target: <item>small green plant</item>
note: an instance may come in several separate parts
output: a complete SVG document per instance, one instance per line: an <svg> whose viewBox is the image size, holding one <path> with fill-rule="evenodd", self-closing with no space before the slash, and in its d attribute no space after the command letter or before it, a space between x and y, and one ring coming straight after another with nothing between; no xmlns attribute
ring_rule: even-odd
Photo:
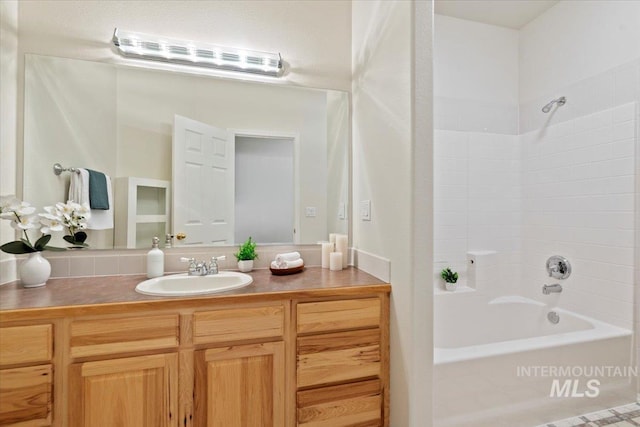
<svg viewBox="0 0 640 427"><path fill-rule="evenodd" d="M258 258L258 255L255 250L256 244L250 236L249 239L240 246L238 252L234 254L238 261L251 260Z"/></svg>
<svg viewBox="0 0 640 427"><path fill-rule="evenodd" d="M448 267L444 269L443 269L440 274L442 278L443 279L448 283L456 283L458 279L458 273L451 270L452 269Z"/></svg>

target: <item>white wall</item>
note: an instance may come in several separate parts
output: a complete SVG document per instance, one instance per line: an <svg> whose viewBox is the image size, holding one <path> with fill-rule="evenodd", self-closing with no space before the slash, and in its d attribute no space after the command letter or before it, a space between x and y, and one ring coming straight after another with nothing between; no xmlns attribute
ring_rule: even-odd
<svg viewBox="0 0 640 427"><path fill-rule="evenodd" d="M349 94L341 92L333 91L327 93L327 229L329 233L348 234L349 230L348 226L350 193L350 184L349 173L350 169L349 160L350 146L343 141L350 141L350 109ZM338 217L339 207L344 204L345 217Z"/></svg>
<svg viewBox="0 0 640 427"><path fill-rule="evenodd" d="M430 251L423 243L429 241L431 218L425 205L430 196L427 183L430 170L431 123L427 118L431 112L425 100L430 100L431 61L421 62L423 74L416 74L425 94L424 98L415 99L413 66L418 67L412 46L423 48L419 55L429 57L431 26L429 5L398 1L354 1L352 14L353 20L352 46L353 68L353 199L356 207L361 200L371 200L371 222L353 218L353 243L356 248L391 260L391 282L393 287L391 306L391 426L431 426L430 402L431 342L431 290L423 271L430 262ZM420 132L413 130L413 111L422 114ZM416 187L425 192L416 201L414 193ZM414 103L422 102L418 111ZM425 231L414 236L414 230ZM415 46L414 31L419 42ZM415 248L420 248L420 253L414 253Z"/></svg>
<svg viewBox="0 0 640 427"><path fill-rule="evenodd" d="M112 49L111 38L115 27L146 33L206 42L220 45L281 53L288 66L288 74L281 80L298 85L346 90L350 90L350 38L351 12L349 2L319 0L314 2L248 1L63 1L44 1L20 2L19 12L20 28L20 53L31 53L114 62L123 61Z"/></svg>
<svg viewBox="0 0 640 427"><path fill-rule="evenodd" d="M18 1L1 1L0 6L0 60L1 64L0 81L0 115L2 122L0 129L0 195L6 195L17 194L15 174L16 154L16 130L17 106L18 34ZM15 258L2 252L0 256L0 284L16 280L16 267ZM15 232L9 225L9 221L0 221L0 243L5 243L15 239Z"/></svg>
<svg viewBox="0 0 640 427"><path fill-rule="evenodd" d="M564 1L559 2L540 16L522 28L520 43L520 102L525 103L533 100L542 95L551 95L558 89L601 73L634 60L640 56L640 2L619 0L574 1Z"/></svg>
<svg viewBox="0 0 640 427"><path fill-rule="evenodd" d="M510 29L435 14L434 55L434 92L436 96L435 123L436 129L498 133L503 134L517 134L518 83L518 31Z"/></svg>

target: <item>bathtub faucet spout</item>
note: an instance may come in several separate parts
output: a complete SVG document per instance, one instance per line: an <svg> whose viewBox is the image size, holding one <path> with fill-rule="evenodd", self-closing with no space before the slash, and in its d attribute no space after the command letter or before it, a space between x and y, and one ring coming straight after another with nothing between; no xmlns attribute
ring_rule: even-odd
<svg viewBox="0 0 640 427"><path fill-rule="evenodd" d="M562 286L559 284L555 284L551 285L544 285L542 290L544 295L548 295L552 293L561 293L562 291Z"/></svg>

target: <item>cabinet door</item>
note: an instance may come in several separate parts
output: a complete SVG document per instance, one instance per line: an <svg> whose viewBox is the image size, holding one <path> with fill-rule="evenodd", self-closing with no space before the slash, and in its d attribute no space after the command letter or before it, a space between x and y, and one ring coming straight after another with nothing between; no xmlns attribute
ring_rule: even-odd
<svg viewBox="0 0 640 427"><path fill-rule="evenodd" d="M195 370L195 427L284 427L284 404L285 375L284 342L274 342L201 350L196 352Z"/></svg>
<svg viewBox="0 0 640 427"><path fill-rule="evenodd" d="M47 365L0 370L0 426L51 426L52 396L52 365Z"/></svg>
<svg viewBox="0 0 640 427"><path fill-rule="evenodd" d="M177 354L162 354L73 364L70 368L70 391L69 426L76 427L177 427L178 423L177 409L178 359Z"/></svg>

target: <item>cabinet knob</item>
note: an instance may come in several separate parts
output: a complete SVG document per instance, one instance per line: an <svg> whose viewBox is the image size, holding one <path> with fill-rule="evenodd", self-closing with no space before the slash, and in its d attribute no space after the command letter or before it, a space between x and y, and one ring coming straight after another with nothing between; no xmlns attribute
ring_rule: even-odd
<svg viewBox="0 0 640 427"><path fill-rule="evenodd" d="M183 240L188 236L184 233L177 233L176 236L177 239L181 241L182 240Z"/></svg>

